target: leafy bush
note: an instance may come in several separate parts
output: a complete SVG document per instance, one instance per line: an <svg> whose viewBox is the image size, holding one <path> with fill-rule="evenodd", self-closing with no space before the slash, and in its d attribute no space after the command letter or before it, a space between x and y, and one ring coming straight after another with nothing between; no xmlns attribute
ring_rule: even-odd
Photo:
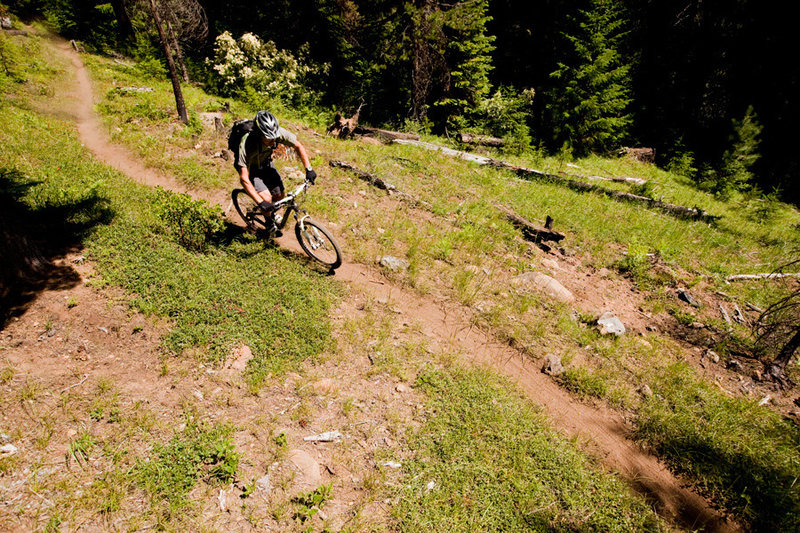
<svg viewBox="0 0 800 533"><path fill-rule="evenodd" d="M163 63L163 61L154 57L145 57L138 62L136 68L143 74L148 77L155 79L162 79L166 78L167 70Z"/></svg>
<svg viewBox="0 0 800 533"><path fill-rule="evenodd" d="M193 200L186 193L174 193L159 187L156 190L156 200L154 208L156 216L162 221L167 232L175 236L182 245L192 250L204 250L213 236L224 230L223 212L219 206L209 206L205 200Z"/></svg>
<svg viewBox="0 0 800 533"><path fill-rule="evenodd" d="M732 124L733 132L729 138L730 148L723 153L720 164L717 168L709 166L702 171L700 187L713 193L721 199L728 199L733 192L749 190L752 186L753 176L752 168L760 157L758 150L762 128L751 105L741 120L733 120Z"/></svg>
<svg viewBox="0 0 800 533"><path fill-rule="evenodd" d="M518 93L510 88L500 88L490 97L481 101L478 112L484 122L486 129L496 135L504 138L507 150L512 152L521 153L530 146L531 136L527 121L534 97L534 89L527 89Z"/></svg>
<svg viewBox="0 0 800 533"><path fill-rule="evenodd" d="M697 168L695 166L695 156L693 152L689 151L682 151L675 154L671 157L666 166L666 170L674 174L680 175L689 178L694 178L697 172Z"/></svg>
<svg viewBox="0 0 800 533"><path fill-rule="evenodd" d="M272 41L263 42L255 34L247 33L235 40L227 30L216 38L214 59L209 62L217 76L216 82L217 88L224 95L242 94L248 87L267 98L288 98L295 102L314 100L308 97L313 94L306 86L305 82L311 74L322 74L327 69L327 65L317 65L303 60L302 56L298 59L288 51L279 49Z"/></svg>
<svg viewBox="0 0 800 533"><path fill-rule="evenodd" d="M293 517L301 522L305 522L311 518L320 511L324 504L331 498L332 484L323 484L315 490L299 494L291 500L297 507Z"/></svg>

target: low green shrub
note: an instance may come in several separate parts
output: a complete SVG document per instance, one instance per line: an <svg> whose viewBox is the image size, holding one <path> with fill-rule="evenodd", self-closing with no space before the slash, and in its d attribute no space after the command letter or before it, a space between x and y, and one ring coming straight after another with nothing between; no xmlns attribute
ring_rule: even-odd
<svg viewBox="0 0 800 533"><path fill-rule="evenodd" d="M211 206L204 200L194 200L186 193L175 193L157 186L154 210L157 217L162 223L162 228L168 233L176 237L179 243L191 250L204 250L212 239L217 236L225 229L224 214L219 206Z"/></svg>
<svg viewBox="0 0 800 533"><path fill-rule="evenodd" d="M169 516L179 512L188 503L187 495L201 478L222 483L229 483L235 478L239 461L239 455L232 440L233 428L227 425L209 425L199 421L189 414L186 421L185 428L175 433L169 443L153 447L153 459L139 461L134 470L134 477L138 482L152 497L155 508L165 503L167 508L163 510Z"/></svg>

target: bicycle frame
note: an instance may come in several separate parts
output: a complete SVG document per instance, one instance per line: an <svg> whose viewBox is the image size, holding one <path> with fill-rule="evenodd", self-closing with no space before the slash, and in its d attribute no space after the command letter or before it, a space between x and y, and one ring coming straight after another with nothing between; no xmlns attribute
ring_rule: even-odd
<svg viewBox="0 0 800 533"><path fill-rule="evenodd" d="M290 214L294 214L294 219L301 225L301 229L304 229L304 221L309 215L305 210L299 207L295 199L306 191L310 185L309 181L305 181L293 191L288 193L284 198L274 203L276 223L277 227L282 230L285 226ZM278 212L286 206L282 216ZM278 216L281 216L279 221Z"/></svg>

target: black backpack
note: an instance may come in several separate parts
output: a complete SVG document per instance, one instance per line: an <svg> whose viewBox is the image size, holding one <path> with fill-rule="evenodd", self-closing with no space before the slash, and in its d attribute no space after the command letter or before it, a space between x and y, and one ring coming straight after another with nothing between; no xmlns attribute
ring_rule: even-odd
<svg viewBox="0 0 800 533"><path fill-rule="evenodd" d="M251 118L247 120L241 120L234 123L228 136L228 149L232 151L234 155L234 162L238 161L240 144L243 137L254 129L254 122Z"/></svg>

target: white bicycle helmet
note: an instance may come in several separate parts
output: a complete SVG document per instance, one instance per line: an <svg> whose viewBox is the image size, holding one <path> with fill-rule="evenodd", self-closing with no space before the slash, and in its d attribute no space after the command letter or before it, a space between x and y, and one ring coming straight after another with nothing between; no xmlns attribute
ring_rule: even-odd
<svg viewBox="0 0 800 533"><path fill-rule="evenodd" d="M259 111L254 120L256 128L265 139L274 139L278 137L279 129L278 119L268 111Z"/></svg>

